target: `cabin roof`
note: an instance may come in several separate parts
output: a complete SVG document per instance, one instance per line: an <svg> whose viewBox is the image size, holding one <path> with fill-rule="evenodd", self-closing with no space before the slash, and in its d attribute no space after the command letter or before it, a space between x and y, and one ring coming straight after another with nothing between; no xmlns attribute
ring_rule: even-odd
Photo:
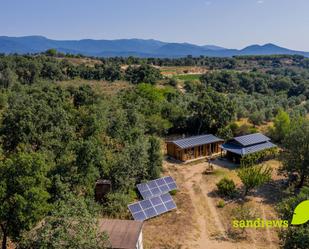
<svg viewBox="0 0 309 249"><path fill-rule="evenodd" d="M193 147L201 145L225 141L211 134L204 134L206 135L202 135L185 138L169 141L182 149L190 148Z"/></svg>
<svg viewBox="0 0 309 249"><path fill-rule="evenodd" d="M276 147L276 145L270 142L270 138L260 133L256 133L254 134L247 135L236 137L235 137L222 145L221 144L221 148L227 151L243 156L249 154Z"/></svg>
<svg viewBox="0 0 309 249"><path fill-rule="evenodd" d="M99 222L99 228L100 232L106 232L108 235L112 248L123 249L135 249L136 247L137 242L141 232L143 224L143 222L139 221L128 220L106 219L100 219Z"/></svg>
<svg viewBox="0 0 309 249"><path fill-rule="evenodd" d="M260 133L254 133L256 134L252 134L236 137L233 138L232 141L236 141L238 143L243 146L247 146L261 143L265 142L270 141L270 138Z"/></svg>
<svg viewBox="0 0 309 249"><path fill-rule="evenodd" d="M257 144L256 144L249 146L244 147L236 144L230 143L226 143L222 145L221 144L221 148L225 150L242 156L257 152L267 149L277 147L276 145L268 141L267 141Z"/></svg>

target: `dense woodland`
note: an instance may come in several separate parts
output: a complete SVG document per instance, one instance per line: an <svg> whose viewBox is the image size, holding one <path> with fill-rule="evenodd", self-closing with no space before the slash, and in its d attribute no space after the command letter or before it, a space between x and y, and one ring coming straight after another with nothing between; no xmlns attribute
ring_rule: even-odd
<svg viewBox="0 0 309 249"><path fill-rule="evenodd" d="M0 135L1 139L0 162L0 222L4 249L8 238L17 244L19 248L76 248L77 244L97 248L93 245L105 246L107 239L103 236L99 242L90 233L86 242L78 236L72 240L64 227L69 224L54 221L58 219L74 220L72 228L77 234L82 233L79 229L84 223L83 217L107 217L129 218L126 205L136 198L135 184L158 177L162 169L162 138L172 135L213 133L225 138L252 132L262 123L274 121L274 127L269 130L269 135L288 150L284 157L283 174L296 176L297 189L304 188L309 177L308 160L309 126L306 117L309 107L309 60L300 56L246 57L224 58L190 57L178 59L96 58L96 63L89 65L85 63L76 64L71 61L72 55L62 55L52 49L42 55L0 55L0 108L1 118ZM178 82L175 78L163 77L158 66L185 66L204 66L210 70L197 81ZM128 82L129 87L111 96L96 92L86 83L90 80L114 82L119 80ZM112 181L113 189L103 206L94 203L94 185L97 179L108 179ZM240 127L234 122L241 118L249 118L253 127ZM303 225L298 232L308 241L309 225ZM283 233L282 240L286 248L296 248L288 245L288 238ZM85 85L73 86L76 79L84 79ZM62 80L71 82L70 86L61 85ZM44 224L33 230L42 219ZM295 153L295 144L300 144ZM178 88L183 82L183 89ZM45 234L52 234L52 239ZM91 223L94 230L96 225Z"/></svg>

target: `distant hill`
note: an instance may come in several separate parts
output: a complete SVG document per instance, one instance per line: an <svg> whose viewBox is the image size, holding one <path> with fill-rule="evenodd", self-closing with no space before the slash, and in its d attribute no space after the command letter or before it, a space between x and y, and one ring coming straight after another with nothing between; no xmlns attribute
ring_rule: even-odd
<svg viewBox="0 0 309 249"><path fill-rule="evenodd" d="M16 53L20 54L33 53L39 53L51 48L55 48L60 52L76 54L81 54L89 56L99 56L103 57L120 56L156 57L181 57L189 55L196 56L229 57L243 55L256 55L295 54L309 57L309 52L295 51L272 44L258 45L252 45L240 50L234 49L228 49L213 45L208 45L200 46L188 43L171 43L163 42L151 39L147 40L139 39L98 40L87 39L79 40L54 40L39 36L12 37L0 36L0 53Z"/></svg>

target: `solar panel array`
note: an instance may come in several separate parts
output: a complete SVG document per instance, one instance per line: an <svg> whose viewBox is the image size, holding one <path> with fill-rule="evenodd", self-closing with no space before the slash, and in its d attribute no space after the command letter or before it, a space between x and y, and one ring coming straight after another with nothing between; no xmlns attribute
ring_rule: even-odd
<svg viewBox="0 0 309 249"><path fill-rule="evenodd" d="M223 140L211 134L207 134L205 135L195 136L187 138L184 138L172 141L171 142L175 144L182 149L189 148L200 145L213 143L223 141Z"/></svg>
<svg viewBox="0 0 309 249"><path fill-rule="evenodd" d="M260 151L267 149L273 148L277 146L270 142L266 142L264 143L258 144L248 147L247 147L243 149L243 155L254 153Z"/></svg>
<svg viewBox="0 0 309 249"><path fill-rule="evenodd" d="M128 205L128 207L133 216L134 220L144 221L145 220L167 212L176 208L176 205L172 198L172 197L169 193L165 193L160 196L157 196Z"/></svg>
<svg viewBox="0 0 309 249"><path fill-rule="evenodd" d="M155 196L159 196L170 191L177 189L177 186L173 178L169 176L165 177L150 181L146 183L142 183L137 185L137 187L139 191L143 198L144 199L148 199Z"/></svg>
<svg viewBox="0 0 309 249"><path fill-rule="evenodd" d="M223 149L231 152L242 156L245 155L268 149L276 147L277 146L270 142L263 142L265 143L256 144L251 146L243 147L236 145L232 143L227 143L222 145L221 148Z"/></svg>
<svg viewBox="0 0 309 249"><path fill-rule="evenodd" d="M241 145L246 146L260 143L265 142L270 140L270 138L269 138L264 135L260 133L254 133L256 134L251 134L238 137L235 137L234 140L241 144Z"/></svg>

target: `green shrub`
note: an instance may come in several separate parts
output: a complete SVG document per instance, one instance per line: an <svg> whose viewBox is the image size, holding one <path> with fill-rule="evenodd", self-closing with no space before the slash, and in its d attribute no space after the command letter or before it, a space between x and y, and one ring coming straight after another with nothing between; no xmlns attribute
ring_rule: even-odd
<svg viewBox="0 0 309 249"><path fill-rule="evenodd" d="M168 80L167 84L171 86L176 87L178 83L176 79L174 78L172 78Z"/></svg>
<svg viewBox="0 0 309 249"><path fill-rule="evenodd" d="M113 193L109 193L107 196L107 200L103 207L103 213L108 216L114 218L118 218L122 219L124 218L128 218L128 211L127 206L131 201L131 199L129 195L123 193L115 192Z"/></svg>
<svg viewBox="0 0 309 249"><path fill-rule="evenodd" d="M233 180L225 177L222 179L216 184L218 189L218 193L222 196L233 197L235 195L236 191L236 186Z"/></svg>
<svg viewBox="0 0 309 249"><path fill-rule="evenodd" d="M222 200L220 200L217 205L218 208L223 208L225 206L225 202Z"/></svg>
<svg viewBox="0 0 309 249"><path fill-rule="evenodd" d="M172 195L177 195L175 194L179 191L177 190L171 190L169 193Z"/></svg>
<svg viewBox="0 0 309 249"><path fill-rule="evenodd" d="M295 226L290 226L286 229L279 230L279 237L281 241L282 248L287 249L291 249L295 248L300 249L307 249L309 244L309 222L301 225ZM294 193L289 197L285 199L279 204L278 209L281 219L291 221L294 213L295 208L302 202L309 199L309 187L303 187L300 192L296 196Z"/></svg>
<svg viewBox="0 0 309 249"><path fill-rule="evenodd" d="M243 158L242 156L240 163L242 168L243 167L247 167L255 165L263 161L264 160L272 158L277 156L278 154L278 149L276 146L275 148L271 148L267 149L257 152L246 155Z"/></svg>
<svg viewBox="0 0 309 249"><path fill-rule="evenodd" d="M240 168L237 172L238 177L240 178L244 186L244 196L245 196L252 190L270 181L271 179L272 168L268 166L264 167L263 165L256 165L258 166L244 167Z"/></svg>

